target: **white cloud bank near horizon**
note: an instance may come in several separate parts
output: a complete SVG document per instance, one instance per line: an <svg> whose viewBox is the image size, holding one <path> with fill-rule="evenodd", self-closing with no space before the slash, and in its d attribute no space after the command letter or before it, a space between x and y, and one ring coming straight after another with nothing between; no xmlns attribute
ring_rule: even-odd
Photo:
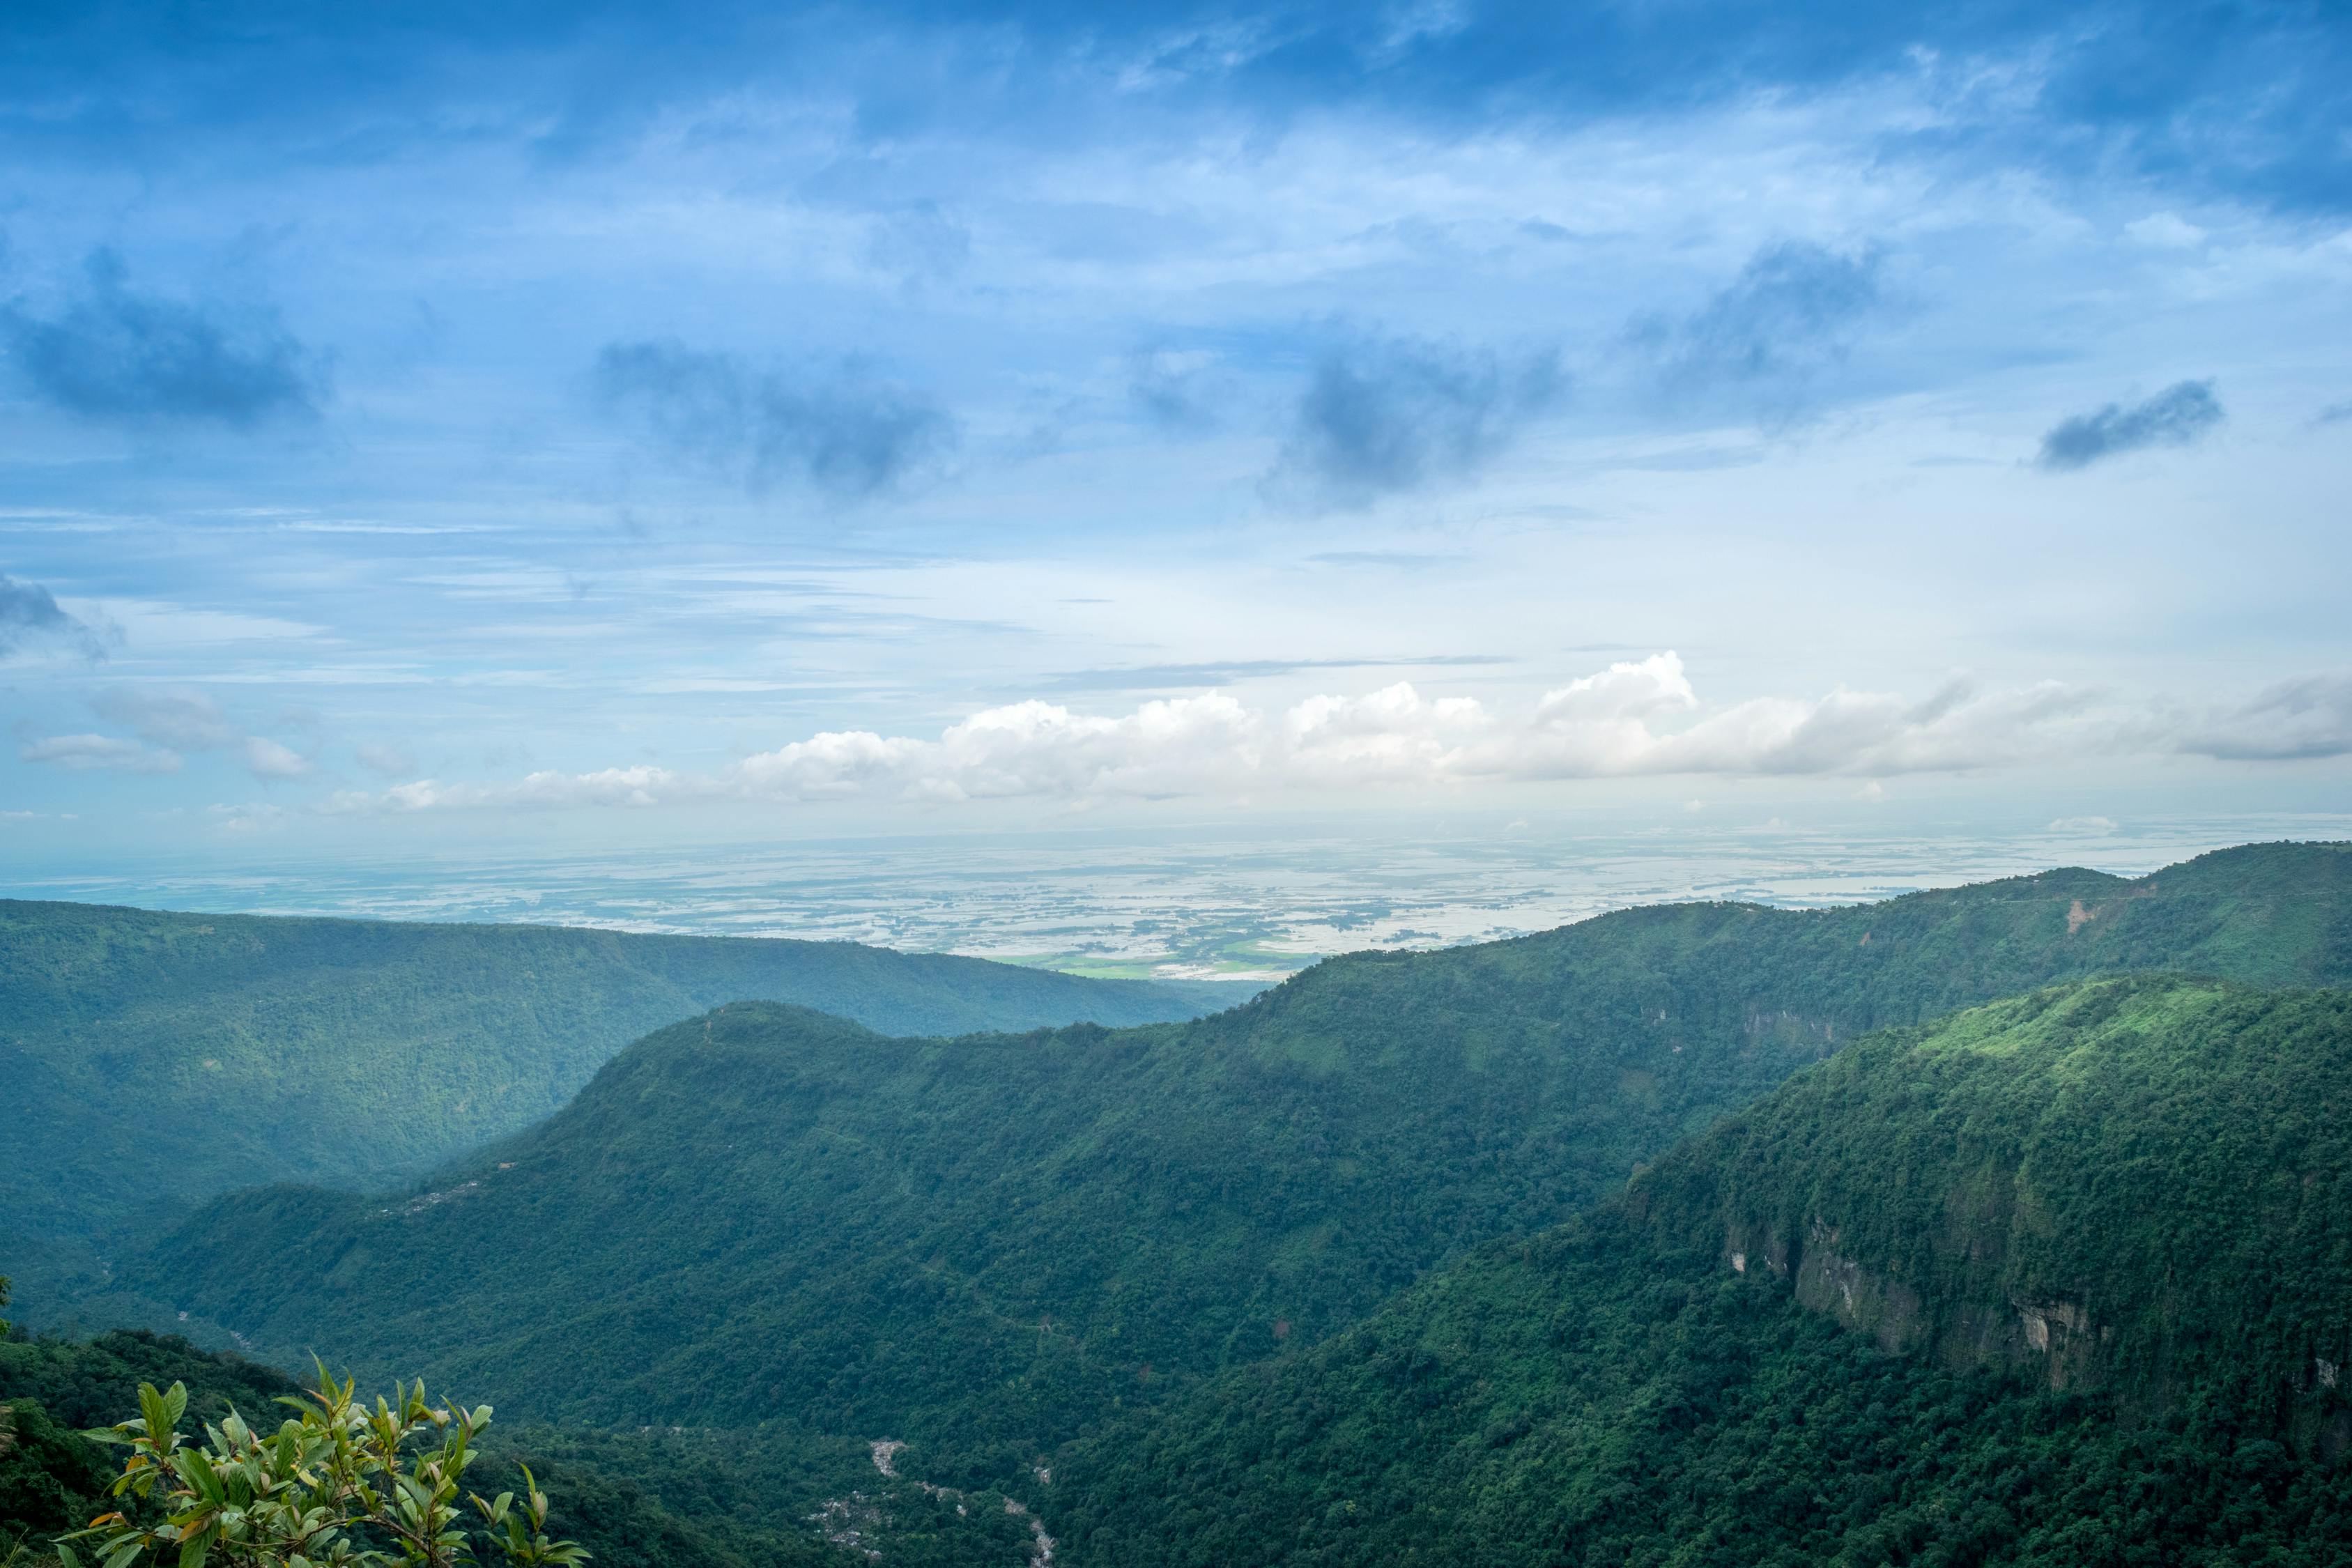
<svg viewBox="0 0 2352 1568"><path fill-rule="evenodd" d="M580 772L540 770L509 782L472 783L423 779L376 791L341 790L320 804L328 812L668 806L726 800L794 803L858 800L940 805L1001 799L1139 800L1683 775L1877 777L2000 769L2117 757L2201 757L2240 763L2279 763L2352 754L2352 672L2299 676L2221 704L2124 699L2107 690L2052 680L1987 689L1958 679L1923 699L1841 687L1815 699L1759 698L1709 711L1673 650L1604 669L1545 693L1529 710L1507 713L1474 697L1429 698L1403 681L1359 696L1317 695L1274 712L1222 692L1146 702L1123 716L1093 716L1037 699L983 710L926 740L859 730L825 731L701 773L647 764Z"/></svg>

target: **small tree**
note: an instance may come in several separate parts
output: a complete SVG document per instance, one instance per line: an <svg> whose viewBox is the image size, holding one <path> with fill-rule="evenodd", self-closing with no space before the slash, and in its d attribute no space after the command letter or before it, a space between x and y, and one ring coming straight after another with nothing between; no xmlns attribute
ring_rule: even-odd
<svg viewBox="0 0 2352 1568"><path fill-rule="evenodd" d="M459 1504L460 1481L492 1411L433 1405L420 1382L367 1407L355 1401L353 1382L338 1382L319 1366L318 1386L302 1397L278 1401L298 1413L268 1435L257 1434L233 1409L216 1426L205 1423L201 1445L177 1432L188 1399L183 1384L163 1393L142 1384L140 1417L86 1436L131 1449L110 1493L152 1500L163 1511L161 1522L139 1522L121 1510L103 1515L65 1542L87 1542L102 1568L128 1568L149 1552L175 1553L180 1568L199 1568L214 1556L233 1568L450 1568L480 1562ZM584 1550L545 1535L548 1500L525 1468L525 1497L467 1494L491 1550L514 1568L557 1568L586 1559ZM58 1548L66 1568L81 1568L71 1545Z"/></svg>

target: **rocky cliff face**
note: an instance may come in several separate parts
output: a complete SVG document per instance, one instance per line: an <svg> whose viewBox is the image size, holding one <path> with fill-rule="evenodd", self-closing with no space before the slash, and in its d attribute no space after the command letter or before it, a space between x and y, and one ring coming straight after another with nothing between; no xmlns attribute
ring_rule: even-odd
<svg viewBox="0 0 2352 1568"><path fill-rule="evenodd" d="M1727 1272L1783 1281L1799 1301L1875 1339L1887 1352L1930 1356L1944 1364L2030 1367L2053 1389L2103 1389L2155 1408L2217 1379L2256 1389L2305 1439L2339 1446L2352 1436L2352 1137L2341 1110L2352 1107L2352 998L2335 991L2263 997L2210 983L2161 979L2065 987L1859 1043L1634 1179L1626 1197L1632 1213L1680 1245L1714 1251Z"/></svg>

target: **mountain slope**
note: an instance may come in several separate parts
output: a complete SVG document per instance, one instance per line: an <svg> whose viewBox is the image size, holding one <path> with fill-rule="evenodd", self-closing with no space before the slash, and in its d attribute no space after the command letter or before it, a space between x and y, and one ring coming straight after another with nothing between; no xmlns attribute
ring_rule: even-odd
<svg viewBox="0 0 2352 1568"><path fill-rule="evenodd" d="M107 1235L121 1223L262 1178L383 1183L529 1123L564 1103L614 1052L646 1031L731 1000L760 996L820 1007L893 1031L950 1034L1093 1021L1115 1025L1187 1017L1241 998L1246 990L1093 980L952 956L908 954L845 943L658 936L569 929L176 914L76 904L0 901L0 1072L11 1100L11 1179L0 1192L0 1251L37 1317L47 1279L26 1257L38 1247L63 1268L75 1243Z"/></svg>
<svg viewBox="0 0 2352 1568"><path fill-rule="evenodd" d="M999 1481L1090 1421L1226 1366L1314 1344L1474 1243L1554 1225L1622 1186L1628 1172L1864 1029L1921 1019L2057 977L2169 963L2234 971L2263 982L2352 977L2347 852L2336 847L2273 847L2214 856L2133 882L2071 870L1826 913L1699 904L1629 911L1516 942L1424 954L1364 954L1323 964L1244 1007L1188 1025L935 1041L889 1039L794 1009L738 1005L640 1041L549 1122L436 1177L433 1192L372 1199L281 1186L215 1203L137 1267L141 1287L285 1357L311 1347L369 1370L457 1376L532 1414L628 1424L793 1421L816 1430L917 1440L942 1481Z"/></svg>
<svg viewBox="0 0 2352 1568"><path fill-rule="evenodd" d="M1088 1568L1226 1564L2300 1562L2342 1562L2352 1550L2352 1380L2336 1386L2352 1335L2352 997L2341 993L2257 994L2208 983L2130 980L2042 994L1863 1042L1660 1162L1605 1209L1531 1240L1497 1245L1416 1287L1371 1321L1297 1361L1235 1373L1150 1422L1114 1426L1057 1457L1052 1511L1067 1562Z"/></svg>

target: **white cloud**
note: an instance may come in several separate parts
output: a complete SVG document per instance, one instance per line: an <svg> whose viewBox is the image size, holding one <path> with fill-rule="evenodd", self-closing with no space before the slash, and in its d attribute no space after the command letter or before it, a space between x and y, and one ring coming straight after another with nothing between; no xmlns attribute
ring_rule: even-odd
<svg viewBox="0 0 2352 1568"><path fill-rule="evenodd" d="M543 770L506 784L447 784L429 779L335 797L334 809L621 805L646 807L716 799L813 802L855 798L939 803L992 798L1155 798L1288 788L1330 790L1664 775L1829 775L1858 778L1857 799L1883 799L1886 776L1966 771L2090 755L2186 753L2263 758L2329 755L2352 749L2352 682L2319 678L2284 685L2201 718L2122 704L2095 690L2050 682L1986 691L1955 681L1923 700L1842 688L1814 699L1765 698L1708 713L1675 652L1618 664L1546 693L1525 713L1503 714L1473 698L1428 698L1406 682L1356 696L1317 695L1276 714L1250 708L1224 693L1148 702L1122 717L1090 716L1037 700L982 710L929 740L856 731L822 732L706 773L645 765L576 773Z"/></svg>
<svg viewBox="0 0 2352 1568"><path fill-rule="evenodd" d="M257 777L268 779L285 779L298 777L309 773L311 767L310 761L282 743L260 736L250 736L244 741L242 751L245 765Z"/></svg>
<svg viewBox="0 0 2352 1568"><path fill-rule="evenodd" d="M89 732L38 738L26 742L19 751L22 761L80 770L104 769L145 773L174 773L183 765L180 754L166 749L152 749L131 740Z"/></svg>
<svg viewBox="0 0 2352 1568"><path fill-rule="evenodd" d="M2116 833L2119 825L2115 821L2101 815L2056 818L2048 825L2049 832L2075 837L2105 837Z"/></svg>
<svg viewBox="0 0 2352 1568"><path fill-rule="evenodd" d="M133 731L144 748L128 740L93 735L63 739L100 743L88 753L152 758L170 757L169 763L105 762L68 762L65 765L121 767L143 772L173 772L181 765L180 752L232 751L255 777L272 780L297 778L312 771L310 760L278 741L248 732L231 720L210 696L194 689L112 686L91 698L91 707L102 718Z"/></svg>

